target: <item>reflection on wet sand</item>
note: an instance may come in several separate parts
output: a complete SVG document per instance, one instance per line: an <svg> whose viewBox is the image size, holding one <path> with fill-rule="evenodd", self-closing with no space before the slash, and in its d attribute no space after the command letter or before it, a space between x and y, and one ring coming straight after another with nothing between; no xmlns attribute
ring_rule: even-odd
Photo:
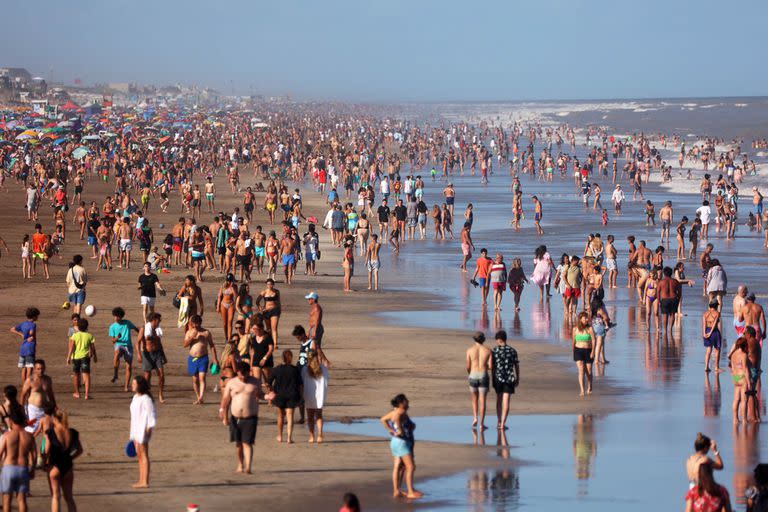
<svg viewBox="0 0 768 512"><path fill-rule="evenodd" d="M578 482L578 495L583 496L588 494L588 481L591 476L591 472L592 462L597 453L597 442L595 434L594 417L595 416L591 415L579 414L573 429L573 451Z"/></svg>
<svg viewBox="0 0 768 512"><path fill-rule="evenodd" d="M468 503L473 510L492 510L503 511L516 510L519 505L520 480L517 470L513 468L491 471L481 470L474 470L469 472L468 485L469 492Z"/></svg>
<svg viewBox="0 0 768 512"><path fill-rule="evenodd" d="M711 378L711 373L706 372L705 377L704 406L704 416L709 417L715 417L720 415L721 406L720 373L715 373ZM712 385L711 380L714 380L714 388Z"/></svg>
<svg viewBox="0 0 768 512"><path fill-rule="evenodd" d="M734 424L733 429L733 462L734 460L732 492L731 495L734 502L742 505L746 505L745 492L748 487L755 484L752 477L754 467L759 461L759 457L760 453L758 443L758 436L760 427L760 423L745 423L741 424Z"/></svg>

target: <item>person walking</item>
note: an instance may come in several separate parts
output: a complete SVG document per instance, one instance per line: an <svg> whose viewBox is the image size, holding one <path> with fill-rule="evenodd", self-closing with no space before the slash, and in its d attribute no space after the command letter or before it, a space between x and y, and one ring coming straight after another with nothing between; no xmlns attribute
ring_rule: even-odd
<svg viewBox="0 0 768 512"><path fill-rule="evenodd" d="M230 441L235 443L238 461L237 472L251 474L253 450L258 424L259 400L265 396L261 393L261 371L257 368L252 369L246 361L240 361L237 365L236 377L229 379L222 391L222 397L218 415L225 425L229 425Z"/></svg>
<svg viewBox="0 0 768 512"><path fill-rule="evenodd" d="M156 426L156 411L154 401L150 392L149 382L142 376L135 376L132 382L132 390L134 394L130 407L130 439L133 443L138 456L139 470L139 480L131 487L135 488L148 488L150 484L150 470L149 445L152 434Z"/></svg>
<svg viewBox="0 0 768 512"><path fill-rule="evenodd" d="M518 356L516 350L507 344L507 334L505 330L500 330L495 334L496 345L491 351L492 380L494 389L497 397L496 405L497 415L497 429L501 431L506 430L506 423L509 411L509 405L510 395L514 393L516 388L520 381L520 372Z"/></svg>
<svg viewBox="0 0 768 512"><path fill-rule="evenodd" d="M309 350L307 356L307 363L301 370L301 379L303 387L303 395L307 418L306 419L309 432L309 443L322 443L324 439L323 432L323 408L326 401L329 377L328 367L321 363L321 359L317 351L313 350Z"/></svg>

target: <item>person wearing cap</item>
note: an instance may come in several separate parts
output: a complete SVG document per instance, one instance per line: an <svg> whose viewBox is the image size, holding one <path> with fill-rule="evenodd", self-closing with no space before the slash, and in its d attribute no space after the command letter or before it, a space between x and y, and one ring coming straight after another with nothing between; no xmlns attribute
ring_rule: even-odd
<svg viewBox="0 0 768 512"><path fill-rule="evenodd" d="M622 204L625 198L624 192L621 188L621 185L617 184L612 194L612 198L616 214L621 214L621 210Z"/></svg>
<svg viewBox="0 0 768 512"><path fill-rule="evenodd" d="M308 335L310 339L313 339L318 347L321 345L324 333L324 328L322 324L323 314L323 310L318 301L319 300L319 296L316 292L312 291L305 296L310 306L309 319L309 331Z"/></svg>

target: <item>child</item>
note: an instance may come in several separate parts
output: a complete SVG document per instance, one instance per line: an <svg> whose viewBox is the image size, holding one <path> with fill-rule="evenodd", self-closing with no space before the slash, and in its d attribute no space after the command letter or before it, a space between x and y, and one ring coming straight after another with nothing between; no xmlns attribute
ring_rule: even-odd
<svg viewBox="0 0 768 512"><path fill-rule="evenodd" d="M165 254L165 258L168 263L168 268L170 268L170 264L173 246L173 235L169 232L163 240L163 249Z"/></svg>
<svg viewBox="0 0 768 512"><path fill-rule="evenodd" d="M30 246L30 236L27 234L25 234L21 246L21 250L22 270L24 279L31 279L31 269Z"/></svg>
<svg viewBox="0 0 768 512"><path fill-rule="evenodd" d="M118 378L120 359L125 360L125 378L124 391L128 392L131 379L133 354L133 346L131 338L131 331L139 332L139 328L130 321L125 319L125 312L123 308L119 307L115 307L112 311L114 322L109 329L109 335L112 339L114 345L113 374L112 383L116 382Z"/></svg>
<svg viewBox="0 0 768 512"><path fill-rule="evenodd" d="M400 234L399 228L395 228L391 233L390 238L389 236L389 241L392 245L392 250L398 254L400 250L400 246L399 242Z"/></svg>
<svg viewBox="0 0 768 512"><path fill-rule="evenodd" d="M608 217L608 213L606 209L603 209L602 212L602 224L603 226L607 225L609 219Z"/></svg>
<svg viewBox="0 0 768 512"><path fill-rule="evenodd" d="M59 259L63 258L60 252L60 246L64 244L64 234L62 225L57 225L54 233L51 238L51 244L52 254L58 255Z"/></svg>
<svg viewBox="0 0 768 512"><path fill-rule="evenodd" d="M67 358L67 363L73 365L73 379L74 389L73 398L80 398L80 389L81 375L85 388L85 400L90 400L90 369L91 359L96 363L97 357L93 335L87 332L88 328L88 320L80 318L77 325L78 331L70 337Z"/></svg>

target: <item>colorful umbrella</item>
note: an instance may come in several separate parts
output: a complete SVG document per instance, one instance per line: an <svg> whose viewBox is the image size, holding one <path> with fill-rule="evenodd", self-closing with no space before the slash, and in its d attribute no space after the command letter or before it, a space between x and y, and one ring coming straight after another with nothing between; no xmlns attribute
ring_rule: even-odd
<svg viewBox="0 0 768 512"><path fill-rule="evenodd" d="M72 153L72 157L76 159L81 159L85 157L89 152L88 148L82 147L83 146L76 148Z"/></svg>

